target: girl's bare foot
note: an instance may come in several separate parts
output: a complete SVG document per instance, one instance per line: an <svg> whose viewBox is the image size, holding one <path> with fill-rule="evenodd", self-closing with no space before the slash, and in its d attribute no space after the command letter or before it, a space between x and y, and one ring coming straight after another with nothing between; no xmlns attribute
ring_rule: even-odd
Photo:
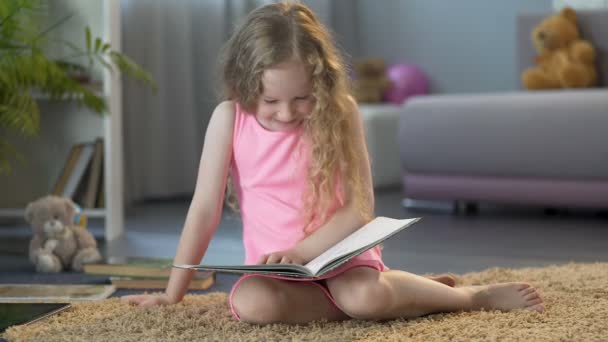
<svg viewBox="0 0 608 342"><path fill-rule="evenodd" d="M525 309L539 312L543 312L545 308L543 302L537 290L527 283L501 283L483 286L473 286L460 288L471 294L472 304L472 309L484 309L508 311L518 309Z"/></svg>
<svg viewBox="0 0 608 342"><path fill-rule="evenodd" d="M456 283L456 277L451 274L441 274L437 275L426 275L425 277L429 279L443 284L452 287L454 287Z"/></svg>

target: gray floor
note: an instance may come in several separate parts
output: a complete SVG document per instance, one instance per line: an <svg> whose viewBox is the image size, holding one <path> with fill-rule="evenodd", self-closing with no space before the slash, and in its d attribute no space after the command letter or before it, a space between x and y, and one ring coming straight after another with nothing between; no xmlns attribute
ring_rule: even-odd
<svg viewBox="0 0 608 342"><path fill-rule="evenodd" d="M479 212L473 215L436 210L405 210L401 205L400 190L377 191L376 214L395 218L424 217L420 222L385 242L383 251L385 262L389 267L407 270L414 273L465 272L478 271L491 267L524 267L575 262L608 261L608 217L593 211L580 210L564 212L554 215L547 215L542 208L527 208L482 206ZM135 207L128 211L126 223L127 234L121 239L108 243L100 241L102 252L108 256L140 256L173 257L188 206L187 200L149 202ZM25 224L18 220L0 225L0 274L0 282L6 282L9 274L29 275L33 270L26 257L29 230ZM241 263L244 255L241 243L241 225L237 216L225 210L224 217L204 259L204 263ZM102 240L101 222L92 222L92 231ZM235 278L225 277L218 288L225 291Z"/></svg>

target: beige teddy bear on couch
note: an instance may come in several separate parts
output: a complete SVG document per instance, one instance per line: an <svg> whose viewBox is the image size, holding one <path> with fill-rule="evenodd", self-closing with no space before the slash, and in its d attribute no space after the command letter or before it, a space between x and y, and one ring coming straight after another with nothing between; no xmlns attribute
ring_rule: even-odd
<svg viewBox="0 0 608 342"><path fill-rule="evenodd" d="M29 247L29 259L35 265L38 272L58 272L69 269L76 271L82 271L84 264L99 262L102 258L94 238L86 229L73 223L76 212L76 206L70 199L54 196L45 196L27 205L25 219L32 226L33 234Z"/></svg>

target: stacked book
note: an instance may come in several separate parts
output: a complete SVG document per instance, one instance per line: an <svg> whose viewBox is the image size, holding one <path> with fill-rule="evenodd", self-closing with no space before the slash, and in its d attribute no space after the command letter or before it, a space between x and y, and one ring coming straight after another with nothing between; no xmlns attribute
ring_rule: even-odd
<svg viewBox="0 0 608 342"><path fill-rule="evenodd" d="M122 258L111 258L102 263L92 264L85 264L84 268L84 272L89 274L104 275L109 276L110 280L115 287L121 289L165 289L167 285L172 266L172 259L164 258L126 257ZM215 272L211 271L195 272L189 287L190 290L204 290L209 288L215 281Z"/></svg>

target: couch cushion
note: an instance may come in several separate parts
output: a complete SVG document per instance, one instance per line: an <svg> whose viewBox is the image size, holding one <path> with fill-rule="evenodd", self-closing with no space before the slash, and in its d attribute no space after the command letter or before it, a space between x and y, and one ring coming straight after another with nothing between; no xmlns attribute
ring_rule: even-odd
<svg viewBox="0 0 608 342"><path fill-rule="evenodd" d="M606 138L608 131L608 89L564 90L486 94L427 96L413 98L406 103L400 122L399 141L402 166L406 173L437 175L457 175L523 178L608 180L608 145Z"/></svg>
<svg viewBox="0 0 608 342"><path fill-rule="evenodd" d="M603 87L608 87L608 9L597 9L595 10L577 10L578 24L583 39L589 40L595 47L597 51L597 61L599 81L599 85ZM524 70L533 65L534 58L536 54L531 38L531 34L535 26L551 13L539 13L535 14L522 14L517 17L517 35L518 71L520 75ZM518 87L522 88L521 83L518 76Z"/></svg>

